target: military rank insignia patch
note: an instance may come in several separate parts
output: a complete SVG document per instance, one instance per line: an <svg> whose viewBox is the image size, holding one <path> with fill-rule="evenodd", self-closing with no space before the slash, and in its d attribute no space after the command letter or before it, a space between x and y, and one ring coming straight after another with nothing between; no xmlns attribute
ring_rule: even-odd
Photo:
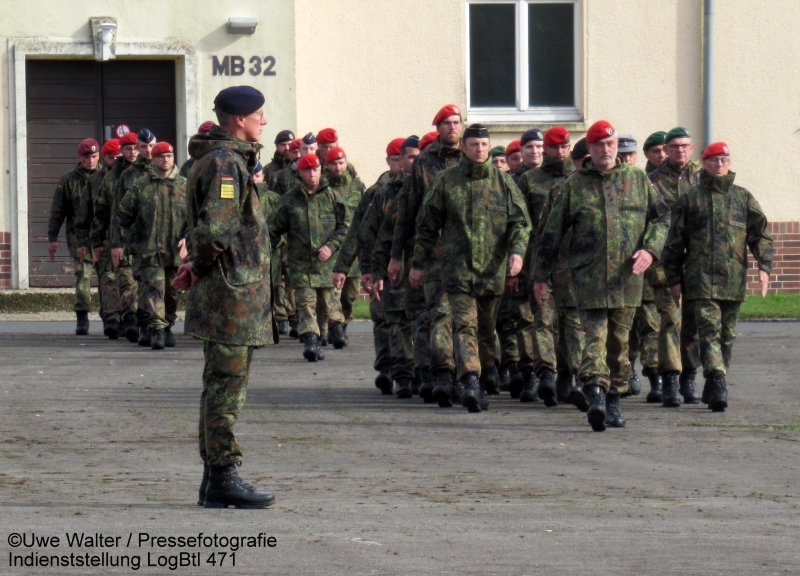
<svg viewBox="0 0 800 576"><path fill-rule="evenodd" d="M222 199L234 199L234 180L232 176L221 176L220 197Z"/></svg>

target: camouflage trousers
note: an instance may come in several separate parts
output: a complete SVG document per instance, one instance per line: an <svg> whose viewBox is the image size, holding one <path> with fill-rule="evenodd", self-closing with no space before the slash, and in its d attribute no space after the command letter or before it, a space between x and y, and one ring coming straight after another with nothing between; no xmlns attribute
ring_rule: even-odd
<svg viewBox="0 0 800 576"><path fill-rule="evenodd" d="M373 337L375 352L375 356L374 369L378 371L391 365L391 329L386 318L386 314L383 303L379 301L372 295L370 301L369 311L373 326Z"/></svg>
<svg viewBox="0 0 800 576"><path fill-rule="evenodd" d="M415 371L417 374L420 370L431 369L431 338L430 334L431 318L430 311L426 308L407 309L405 312L412 325L413 362Z"/></svg>
<svg viewBox="0 0 800 576"><path fill-rule="evenodd" d="M234 435L234 426L239 413L245 402L250 365L254 348L247 346L236 346L207 341L204 344L205 364L203 374L203 390L201 395L198 437L200 457L210 465L217 467L233 463L240 464L242 459L241 451Z"/></svg>
<svg viewBox="0 0 800 576"><path fill-rule="evenodd" d="M537 307L534 315L533 336L533 365L536 371L546 368L553 371L557 370L557 361L556 346L559 329L558 323L559 315L559 310L551 286L542 297L542 304Z"/></svg>
<svg viewBox="0 0 800 576"><path fill-rule="evenodd" d="M471 372L480 375L482 370L487 370L495 365L495 331L497 312L501 297L495 296L477 296L465 293L449 293L449 298L452 320L452 328L455 345L456 370L458 379Z"/></svg>
<svg viewBox="0 0 800 576"><path fill-rule="evenodd" d="M115 275L118 285L120 309L123 319L130 314L136 314L138 306L138 284L134 276L132 265L132 260L130 256L125 256L119 266L115 271Z"/></svg>
<svg viewBox="0 0 800 576"><path fill-rule="evenodd" d="M440 282L424 283L425 300L430 314L430 329L431 371L446 370L453 372L456 368L454 357L454 341L450 302L447 294L443 289Z"/></svg>
<svg viewBox="0 0 800 576"><path fill-rule="evenodd" d="M697 328L693 306L693 301L684 301L682 307L676 306L668 288L655 288L656 305L661 317L658 352L658 370L659 374L697 369L701 366Z"/></svg>
<svg viewBox="0 0 800 576"><path fill-rule="evenodd" d="M86 258L83 263L77 258L73 258L73 266L75 281L75 299L74 312L91 312L91 280L93 268L93 262Z"/></svg>
<svg viewBox="0 0 800 576"><path fill-rule="evenodd" d="M630 334L629 343L629 357L632 363L636 358L640 358L643 369L647 372L658 367L658 351L661 320L655 301L643 301L640 307L636 308L633 324Z"/></svg>
<svg viewBox="0 0 800 576"><path fill-rule="evenodd" d="M534 357L534 325L535 319L530 297L526 295L514 295L502 299L498 312L497 329L501 350L501 362L503 366L508 362L519 362L521 367L533 367Z"/></svg>
<svg viewBox="0 0 800 576"><path fill-rule="evenodd" d="M291 316L296 318L296 314L293 291L288 289L285 281L281 281L275 288L273 308L276 321L284 321L289 320Z"/></svg>
<svg viewBox="0 0 800 576"><path fill-rule="evenodd" d="M704 376L707 377L716 370L726 375L730 365L733 343L736 336L735 330L741 302L720 300L703 299L690 301L694 310L699 336L699 344Z"/></svg>
<svg viewBox="0 0 800 576"><path fill-rule="evenodd" d="M331 309L330 304L334 296L334 288L330 287L323 288L294 288L295 301L298 315L298 325L297 330L299 335L313 333L318 336L326 335L329 322L342 322L341 310L337 312Z"/></svg>
<svg viewBox="0 0 800 576"><path fill-rule="evenodd" d="M347 277L344 285L341 290L335 289L334 295L331 302L332 315L340 316L344 318L343 324L349 324L353 319L353 306L360 293L360 277Z"/></svg>
<svg viewBox="0 0 800 576"><path fill-rule="evenodd" d="M139 270L139 291L145 297L140 302L141 317L145 325L151 330L170 328L174 325L177 315L177 308L178 290L172 287L171 283L177 275L177 267L141 266Z"/></svg>
<svg viewBox="0 0 800 576"><path fill-rule="evenodd" d="M558 314L559 336L556 348L557 366L557 372L568 372L573 376L579 374L584 346L584 336L579 312L577 308L559 307Z"/></svg>
<svg viewBox="0 0 800 576"><path fill-rule="evenodd" d="M101 253L97 268L102 319L104 324L114 321L119 323L122 319L120 307L119 286L116 274L111 261L110 251L104 249Z"/></svg>
<svg viewBox="0 0 800 576"><path fill-rule="evenodd" d="M584 333L585 343L579 376L584 385L597 384L613 395L627 393L631 369L628 354L628 340L636 308L630 308L580 310L581 322Z"/></svg>
<svg viewBox="0 0 800 576"><path fill-rule="evenodd" d="M509 362L519 362L518 329L518 322L516 317L512 314L511 309L510 297L503 297L498 308L496 329L500 353L501 365L505 366Z"/></svg>
<svg viewBox="0 0 800 576"><path fill-rule="evenodd" d="M396 381L400 378L413 378L415 374L415 353L413 335L413 326L412 315L404 311L390 311L386 310L385 315L390 334L389 356L391 363L391 378Z"/></svg>

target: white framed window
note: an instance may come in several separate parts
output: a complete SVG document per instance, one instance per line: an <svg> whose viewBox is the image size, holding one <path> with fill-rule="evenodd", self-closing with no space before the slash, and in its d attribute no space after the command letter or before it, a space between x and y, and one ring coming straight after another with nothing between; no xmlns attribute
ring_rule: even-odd
<svg viewBox="0 0 800 576"><path fill-rule="evenodd" d="M466 33L467 57L467 104L469 120L483 122L556 121L571 122L583 120L583 96L582 0L467 0Z"/></svg>

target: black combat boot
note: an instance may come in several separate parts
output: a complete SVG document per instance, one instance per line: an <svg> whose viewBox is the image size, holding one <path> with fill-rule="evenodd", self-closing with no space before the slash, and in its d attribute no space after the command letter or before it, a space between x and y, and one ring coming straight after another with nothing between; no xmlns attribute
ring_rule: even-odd
<svg viewBox="0 0 800 576"><path fill-rule="evenodd" d="M275 504L276 499L273 493L261 488L256 488L248 484L238 476L235 463L220 467L210 467L208 485L206 490L204 508L225 508L229 506L252 509L265 508Z"/></svg>
<svg viewBox="0 0 800 576"><path fill-rule="evenodd" d="M151 335L151 350L163 350L165 346L165 334L163 329L154 329L150 331Z"/></svg>
<svg viewBox="0 0 800 576"><path fill-rule="evenodd" d="M569 402L569 397L572 386L572 376L570 372L566 371L561 371L557 373L556 382L556 387L557 401L560 403L565 403Z"/></svg>
<svg viewBox="0 0 800 576"><path fill-rule="evenodd" d="M679 407L681 404L681 399L679 393L679 373L673 371L667 373L662 376L663 381L662 396L662 403L664 407L670 407L668 408Z"/></svg>
<svg viewBox="0 0 800 576"><path fill-rule="evenodd" d="M412 384L411 388L412 392L412 396L417 395L419 395L419 390L421 386L421 378L419 375L415 375L413 379L412 380Z"/></svg>
<svg viewBox="0 0 800 576"><path fill-rule="evenodd" d="M134 314L129 314L123 317L122 325L124 329L124 334L130 343L137 343L138 341L139 332L136 323Z"/></svg>
<svg viewBox="0 0 800 576"><path fill-rule="evenodd" d="M509 392L510 374L510 362L501 368L499 375L500 377L499 392Z"/></svg>
<svg viewBox="0 0 800 576"><path fill-rule="evenodd" d="M105 324L104 329L104 335L108 337L111 340L117 340L119 337L119 322L115 320L110 320Z"/></svg>
<svg viewBox="0 0 800 576"><path fill-rule="evenodd" d="M328 334L321 334L318 338L318 346L320 347L324 347L328 345Z"/></svg>
<svg viewBox="0 0 800 576"><path fill-rule="evenodd" d="M413 397L412 388L412 378L406 377L400 377L397 381L397 388L395 394L398 399L410 399Z"/></svg>
<svg viewBox="0 0 800 576"><path fill-rule="evenodd" d="M631 395L636 396L640 394L642 389L642 386L635 369L634 368L633 363L631 363L631 375L628 382L629 386L629 391L626 397Z"/></svg>
<svg viewBox="0 0 800 576"><path fill-rule="evenodd" d="M283 320L278 322L278 330L280 335L288 335L289 333L290 328L289 321L287 320Z"/></svg>
<svg viewBox="0 0 800 576"><path fill-rule="evenodd" d="M547 368L542 368L538 375L539 380L538 395L547 407L553 407L558 404L555 377L556 375L554 371Z"/></svg>
<svg viewBox="0 0 800 576"><path fill-rule="evenodd" d="M462 377L463 391L461 398L461 402L463 407L467 408L470 413L476 413L481 412L481 389L478 375L473 372L469 372Z"/></svg>
<svg viewBox="0 0 800 576"><path fill-rule="evenodd" d="M643 375L647 376L650 383L650 391L647 395L646 400L649 403L661 403L663 400L663 379L658 373L656 368L650 368L643 371Z"/></svg>
<svg viewBox="0 0 800 576"><path fill-rule="evenodd" d="M696 386L696 370L684 370L680 375L679 382L679 391L684 400L684 404L700 404L700 396L697 391Z"/></svg>
<svg viewBox="0 0 800 576"><path fill-rule="evenodd" d="M422 369L419 371L420 379L419 397L423 399L424 403L433 403L434 401L433 395L434 385L434 379L429 369Z"/></svg>
<svg viewBox="0 0 800 576"><path fill-rule="evenodd" d="M509 381L509 392L512 399L519 399L524 386L524 373L527 369L525 368L520 369L518 362L509 363L510 380Z"/></svg>
<svg viewBox="0 0 800 576"><path fill-rule="evenodd" d="M88 312L82 311L84 312L76 312L76 316L77 318L75 334L78 335L88 335L89 331L89 323Z"/></svg>
<svg viewBox="0 0 800 576"><path fill-rule="evenodd" d="M379 372L375 379L375 386L385 395L392 394L393 390L393 382L391 376L390 367L383 367Z"/></svg>
<svg viewBox="0 0 800 576"><path fill-rule="evenodd" d="M520 402L537 402L538 398L537 391L538 391L539 381L533 369L534 368L522 368L522 382L523 382L519 397Z"/></svg>
<svg viewBox="0 0 800 576"><path fill-rule="evenodd" d="M575 406L578 409L584 413L588 411L589 407L584 391L583 384L580 378L576 375L575 379L574 386L570 391L569 402Z"/></svg>
<svg viewBox="0 0 800 576"><path fill-rule="evenodd" d="M319 356L320 350L316 334L310 332L300 336L305 345L304 347L303 356L305 358L310 362L316 362L320 359Z"/></svg>
<svg viewBox="0 0 800 576"><path fill-rule="evenodd" d="M452 395L453 391L452 376L449 370L441 369L434 372L435 386L432 392L433 399L437 402L440 407L452 407Z"/></svg>
<svg viewBox="0 0 800 576"><path fill-rule="evenodd" d="M453 373L450 373L450 377L452 385L451 401L453 405L457 405L462 403L462 399L464 392L464 386L463 382L457 379Z"/></svg>
<svg viewBox="0 0 800 576"><path fill-rule="evenodd" d="M486 393L490 395L495 395L499 394L499 382L500 378L496 367L492 366L487 370L482 372L481 377L480 375L481 384Z"/></svg>
<svg viewBox="0 0 800 576"><path fill-rule="evenodd" d="M341 349L347 346L347 341L346 337L342 323L336 322L330 327L329 338L332 344L335 349Z"/></svg>
<svg viewBox="0 0 800 576"><path fill-rule="evenodd" d="M293 323L292 324L290 320L289 338L298 338L299 336L297 328L298 326L297 322Z"/></svg>
<svg viewBox="0 0 800 576"><path fill-rule="evenodd" d="M594 431L601 432L606 429L606 392L602 387L596 384L585 385L583 391L588 405L587 418Z"/></svg>
<svg viewBox="0 0 800 576"><path fill-rule="evenodd" d="M727 397L726 375L719 371L714 371L709 376L707 383L709 389L707 397L708 401L708 406L712 412L724 412L728 406Z"/></svg>
<svg viewBox="0 0 800 576"><path fill-rule="evenodd" d="M620 409L620 395L606 394L606 416L605 423L606 427L621 428L625 426L626 420L622 415Z"/></svg>
<svg viewBox="0 0 800 576"><path fill-rule="evenodd" d="M209 479L209 472L210 468L205 460L203 462L203 472L201 484L199 490L199 495L197 505L200 506L204 506L206 492Z"/></svg>
<svg viewBox="0 0 800 576"><path fill-rule="evenodd" d="M139 337L138 342L139 346L148 347L151 345L151 335L149 330L147 326L139 326Z"/></svg>
<svg viewBox="0 0 800 576"><path fill-rule="evenodd" d="M165 346L168 348L175 348L175 338L170 327L164 329L165 337Z"/></svg>

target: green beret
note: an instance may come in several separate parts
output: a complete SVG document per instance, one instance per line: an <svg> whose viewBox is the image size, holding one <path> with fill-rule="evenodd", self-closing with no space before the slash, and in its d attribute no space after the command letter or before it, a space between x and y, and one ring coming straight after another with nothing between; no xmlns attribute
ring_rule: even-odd
<svg viewBox="0 0 800 576"><path fill-rule="evenodd" d="M688 132L685 128L681 127L675 127L669 131L666 135L665 139L665 143L669 143L672 139L679 138L692 138Z"/></svg>
<svg viewBox="0 0 800 576"><path fill-rule="evenodd" d="M644 151L647 151L650 147L663 145L666 144L666 139L667 133L663 131L658 131L648 136L644 143L643 148Z"/></svg>
<svg viewBox="0 0 800 576"><path fill-rule="evenodd" d="M493 158L497 156L505 156L506 154L505 147L501 146L496 146L490 150L490 156Z"/></svg>

